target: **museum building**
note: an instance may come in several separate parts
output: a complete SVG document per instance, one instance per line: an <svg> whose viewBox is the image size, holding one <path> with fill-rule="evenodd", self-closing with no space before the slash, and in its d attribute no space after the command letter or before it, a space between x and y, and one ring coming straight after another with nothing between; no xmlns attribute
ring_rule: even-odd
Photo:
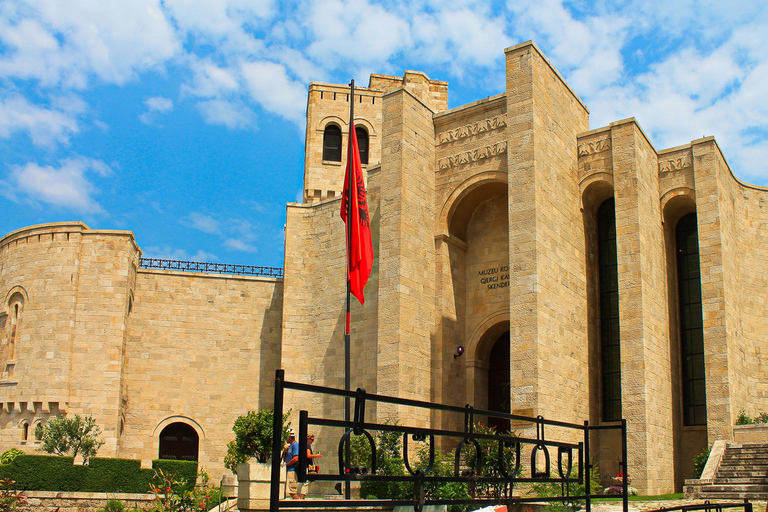
<svg viewBox="0 0 768 512"><path fill-rule="evenodd" d="M768 409L768 191L734 177L713 136L658 151L632 117L590 130L588 108L532 42L506 48L506 91L470 104L447 110L448 84L409 70L401 77L371 75L369 87L356 90L354 123L366 176L375 258L364 305L352 304L352 385L380 394L480 408L582 424L604 425L627 419L631 484L649 496L679 490L692 469L692 457L718 439L732 439L734 420L741 409L752 415ZM224 474L223 459L234 419L252 409L271 406L275 368L285 368L288 380L342 387L345 280L344 223L338 218L350 123L348 86L311 82L308 92L303 203L287 204L284 268L280 277L185 272L147 268L132 232L92 229L80 222L60 222L18 229L0 240L0 448L39 449L33 428L53 414L93 415L106 440L98 455L141 459L146 465L158 456L196 459L214 478ZM377 419L457 423L459 419L419 418L407 408L381 405L368 412ZM616 462L617 438L606 434L594 439L594 455L605 472ZM341 402L305 402L289 393L286 408L320 410L325 415L343 417ZM499 429L525 431L531 424L490 420ZM318 445L329 454L335 443L319 435Z"/></svg>

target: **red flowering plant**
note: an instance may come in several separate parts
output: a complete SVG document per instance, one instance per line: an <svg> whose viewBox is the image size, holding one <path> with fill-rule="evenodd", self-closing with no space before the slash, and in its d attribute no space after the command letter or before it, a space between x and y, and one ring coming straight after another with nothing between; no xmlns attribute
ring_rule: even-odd
<svg viewBox="0 0 768 512"><path fill-rule="evenodd" d="M206 512L222 502L222 490L209 486L209 476L202 470L198 475L198 483L190 482L185 478L165 473L157 468L150 484L150 493L155 494L153 512Z"/></svg>

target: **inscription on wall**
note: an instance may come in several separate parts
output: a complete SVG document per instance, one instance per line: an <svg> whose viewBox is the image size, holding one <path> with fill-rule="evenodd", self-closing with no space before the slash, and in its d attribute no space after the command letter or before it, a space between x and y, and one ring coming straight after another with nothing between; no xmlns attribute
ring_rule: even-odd
<svg viewBox="0 0 768 512"><path fill-rule="evenodd" d="M478 271L478 279L481 286L485 286L489 290L509 287L509 266L505 265L506 266L492 267Z"/></svg>
<svg viewBox="0 0 768 512"><path fill-rule="evenodd" d="M448 169L452 167L469 164L495 156L506 153L508 144L504 141L498 143L458 154L444 159L440 159L438 163L440 170Z"/></svg>
<svg viewBox="0 0 768 512"><path fill-rule="evenodd" d="M506 127L506 121L505 116L501 115L483 120L457 128L443 132L439 134L439 145L455 141L471 136L501 128Z"/></svg>

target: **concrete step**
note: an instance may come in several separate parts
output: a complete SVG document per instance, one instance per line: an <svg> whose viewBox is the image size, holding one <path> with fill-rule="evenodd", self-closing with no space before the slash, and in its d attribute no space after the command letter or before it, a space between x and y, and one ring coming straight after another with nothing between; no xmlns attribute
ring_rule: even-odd
<svg viewBox="0 0 768 512"><path fill-rule="evenodd" d="M764 484L740 484L736 485L730 484L725 485L715 484L709 485L704 488L704 491L708 493L734 493L732 492L741 493L747 492L756 493L764 493L768 494L768 484L762 483Z"/></svg>
<svg viewBox="0 0 768 512"><path fill-rule="evenodd" d="M764 470L744 468L744 469L719 469L716 475L716 479L733 478L764 478L768 477L768 473Z"/></svg>
<svg viewBox="0 0 768 512"><path fill-rule="evenodd" d="M736 461L747 461L759 463L768 463L768 453L763 452L759 453L750 453L738 452L738 453L726 451L722 458L723 462Z"/></svg>

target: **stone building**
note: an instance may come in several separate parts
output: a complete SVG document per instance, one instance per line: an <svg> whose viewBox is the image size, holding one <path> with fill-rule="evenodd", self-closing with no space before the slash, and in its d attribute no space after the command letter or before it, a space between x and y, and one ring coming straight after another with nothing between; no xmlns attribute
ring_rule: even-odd
<svg viewBox="0 0 768 512"><path fill-rule="evenodd" d="M691 471L693 455L717 439L732 439L734 419L742 407L750 413L768 409L768 371L768 189L745 184L734 177L712 136L679 147L657 150L633 118L590 130L588 109L533 43L506 49L506 91L448 111L448 84L408 70L403 77L372 75L368 87L357 89L355 122L367 177L375 259L364 307L354 302L352 320L352 384L380 394L485 408L578 423L604 424L627 418L632 484L648 495L678 490ZM309 87L303 203L287 205L284 277L270 278L155 270L140 266L141 251L131 232L94 230L80 223L45 224L17 230L0 239L0 367L0 438L3 448L35 449L34 425L54 414L92 414L105 433L101 455L151 460L161 453L196 456L212 474L219 475L234 419L248 410L271 405L274 368L286 367L289 380L343 387L344 226L338 215L348 133L349 89L345 86L312 82ZM608 469L615 438L596 438L601 464ZM298 401L288 407L321 407L324 414L342 416L341 403L303 404ZM409 411L379 406L373 415L409 419Z"/></svg>

